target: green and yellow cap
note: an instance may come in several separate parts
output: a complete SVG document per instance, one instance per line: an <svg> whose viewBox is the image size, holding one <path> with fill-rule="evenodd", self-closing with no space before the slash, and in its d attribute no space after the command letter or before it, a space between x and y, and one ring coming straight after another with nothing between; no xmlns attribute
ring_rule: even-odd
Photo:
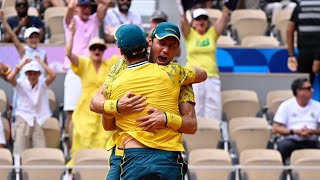
<svg viewBox="0 0 320 180"><path fill-rule="evenodd" d="M153 31L152 36L156 37L159 40L163 39L167 37L172 36L176 38L180 45L180 31L178 27L174 24L169 22L161 22L163 23L159 23Z"/></svg>

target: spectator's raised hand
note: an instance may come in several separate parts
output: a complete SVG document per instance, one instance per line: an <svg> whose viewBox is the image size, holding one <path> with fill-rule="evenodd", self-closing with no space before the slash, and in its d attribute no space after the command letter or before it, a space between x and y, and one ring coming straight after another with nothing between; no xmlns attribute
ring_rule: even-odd
<svg viewBox="0 0 320 180"><path fill-rule="evenodd" d="M78 4L78 0L70 0L68 6L68 8L76 8L77 4Z"/></svg>
<svg viewBox="0 0 320 180"><path fill-rule="evenodd" d="M27 26L28 22L29 22L29 18L26 16L24 17L22 17L19 21L18 26L22 27Z"/></svg>
<svg viewBox="0 0 320 180"><path fill-rule="evenodd" d="M0 9L0 20L2 23L5 18L5 14L3 10L4 9Z"/></svg>
<svg viewBox="0 0 320 180"><path fill-rule="evenodd" d="M297 71L298 63L295 57L290 57L289 56L287 65L289 70L293 71Z"/></svg>
<svg viewBox="0 0 320 180"><path fill-rule="evenodd" d="M21 62L18 66L20 66L21 69L24 65L25 65L32 61L32 59L28 57L24 58L23 58Z"/></svg>
<svg viewBox="0 0 320 180"><path fill-rule="evenodd" d="M101 4L109 5L111 2L111 0L98 0L98 3L103 3Z"/></svg>

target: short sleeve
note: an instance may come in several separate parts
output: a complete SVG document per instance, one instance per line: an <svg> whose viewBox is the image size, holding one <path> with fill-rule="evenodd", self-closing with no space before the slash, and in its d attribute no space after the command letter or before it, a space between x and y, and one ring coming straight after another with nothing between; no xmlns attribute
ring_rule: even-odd
<svg viewBox="0 0 320 180"><path fill-rule="evenodd" d="M179 104L185 102L190 102L195 103L194 94L194 92L191 84L184 86L181 87L179 97Z"/></svg>
<svg viewBox="0 0 320 180"><path fill-rule="evenodd" d="M297 23L298 19L298 14L299 8L300 7L296 6L291 16L290 21Z"/></svg>
<svg viewBox="0 0 320 180"><path fill-rule="evenodd" d="M273 120L274 122L279 123L285 125L287 124L288 116L288 111L287 113L288 108L285 102L286 102L286 101L282 103L281 103L278 109L277 110Z"/></svg>
<svg viewBox="0 0 320 180"><path fill-rule="evenodd" d="M193 83L195 80L195 69L191 67L186 67L180 66L179 80L179 84L182 86L183 85L187 85Z"/></svg>

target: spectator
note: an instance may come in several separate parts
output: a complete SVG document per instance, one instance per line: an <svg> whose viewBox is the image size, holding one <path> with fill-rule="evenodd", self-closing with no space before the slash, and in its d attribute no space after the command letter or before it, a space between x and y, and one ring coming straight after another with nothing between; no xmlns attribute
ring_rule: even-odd
<svg viewBox="0 0 320 180"><path fill-rule="evenodd" d="M104 18L109 4L111 0L99 0L98 9L97 13L91 14L92 3L91 0L70 0L68 5L68 9L64 21L64 26L66 38L67 42L71 33L69 29L70 21L74 20L77 31L75 32L72 53L76 54L80 56L88 56L89 54L88 48L90 41L94 38L99 37L99 25L102 24ZM66 57L64 64L64 67L67 72L65 79L64 86L64 109L67 113L66 123L67 135L69 132L69 125L71 121L72 114L81 96L81 81L79 77L70 69L70 60Z"/></svg>
<svg viewBox="0 0 320 180"><path fill-rule="evenodd" d="M46 145L45 139L43 131L41 127L45 122L51 115L48 99L46 97L46 93L48 86L52 83L55 78L55 74L53 70L48 67L43 61L41 61L39 56L35 56L37 61L33 61L28 58L24 58L8 76L7 78L9 83L15 87L18 99L15 112L16 119L14 129L15 133L14 149L14 153L20 154L24 150L28 148L37 147L45 147ZM24 66L26 77L28 78L20 78L16 81L16 76L22 68ZM43 78L39 78L41 73L40 69L40 65L43 67L48 75L45 79Z"/></svg>
<svg viewBox="0 0 320 180"><path fill-rule="evenodd" d="M117 0L117 5L115 8L111 9L108 10L107 13L106 17L104 19L104 27L105 39L107 43L114 43L115 41L114 34L116 30L120 25L125 24L134 24L138 26L142 29L142 21L141 16L137 14L137 13L130 10L130 8L132 0Z"/></svg>
<svg viewBox="0 0 320 180"><path fill-rule="evenodd" d="M4 148L6 144L6 142L4 128L1 117L1 112L0 114L0 148ZM7 76L11 71L10 67L8 65L0 63L0 77L4 79L5 80L7 80Z"/></svg>
<svg viewBox="0 0 320 180"><path fill-rule="evenodd" d="M16 0L15 7L16 10L18 14L19 15L8 18L7 21L11 28L14 32L21 42L25 42L24 34L26 29L31 27L35 27L39 29L40 30L39 35L40 33L40 42L44 42L45 36L45 26L40 17L33 16L29 16L28 13L29 3L28 5L28 0ZM12 36L7 32L5 32L4 37L4 41L7 42L12 42Z"/></svg>
<svg viewBox="0 0 320 180"><path fill-rule="evenodd" d="M109 60L103 61L102 57L107 47L103 40L99 38L92 39L88 47L90 54L88 57L82 56L72 53L73 40L76 30L75 20L72 20L69 29L71 32L66 48L66 54L72 63L71 68L74 72L74 73L80 77L82 86L82 95L77 105L73 114L72 121L73 125L72 146L72 155L74 155L78 150L82 149L101 148L105 148L108 140L112 133L113 132L105 132L101 124L101 117L100 115L90 111L89 107L91 99L97 92L100 86L104 81L104 79L108 74L110 70L114 63L118 60L119 56L114 56ZM73 162L72 160L68 164L72 166Z"/></svg>
<svg viewBox="0 0 320 180"><path fill-rule="evenodd" d="M182 32L185 38L187 53L187 66L193 66L205 69L208 75L208 79L203 83L193 85L195 96L197 117L214 118L221 120L222 109L221 108L221 87L218 67L216 59L216 42L218 38L224 30L227 23L230 12L236 8L237 0L232 0L226 1L225 6L222 11L222 16L210 27L209 18L206 10L199 8L194 10L192 14L192 27L188 22L180 0L177 0L181 17L180 18Z"/></svg>
<svg viewBox="0 0 320 180"><path fill-rule="evenodd" d="M5 81L7 77L7 76L11 71L11 69L8 65L1 63L0 64L0 77L4 79Z"/></svg>
<svg viewBox="0 0 320 180"><path fill-rule="evenodd" d="M292 84L291 87L294 97L291 98L281 103L276 113L273 121L272 130L273 133L278 134L285 136L284 139L279 142L277 147L282 156L283 164L287 158L289 158L292 152L297 149L312 148L318 148L318 142L317 138L320 133L320 130L317 128L320 122L320 103L316 101L311 99L313 91L311 84L307 79L295 79Z"/></svg>
<svg viewBox="0 0 320 180"><path fill-rule="evenodd" d="M292 71L297 71L301 73L309 73L311 83L313 83L314 78L314 74L312 68L314 60L320 60L320 33L318 26L320 26L320 19L318 18L320 15L320 11L318 10L320 7L320 0L309 1L305 0L301 0L297 2L297 3L287 27L287 37L288 55L289 53L288 62L288 68ZM294 46L295 38L294 34L297 29L297 47L299 52L296 60L296 55L294 50Z"/></svg>
<svg viewBox="0 0 320 180"><path fill-rule="evenodd" d="M30 27L24 31L24 37L26 44L24 47L17 37L17 36L13 31L9 25L4 19L5 19L5 15L3 11L4 10L0 10L0 19L2 20L4 27L7 32L8 36L12 39L21 59L26 58L32 59L32 60L36 61L35 56L39 56L41 60L45 63L47 63L47 61L46 52L42 49L38 48L38 46L40 42L40 30L35 27ZM40 68L42 73L40 74L44 77L45 73L45 69L41 67ZM25 71L23 68L21 72L20 71L20 76L21 76L25 77Z"/></svg>
<svg viewBox="0 0 320 180"><path fill-rule="evenodd" d="M162 22L167 22L168 20L168 18L167 13L166 15L163 11L159 10L157 10L151 15L150 22L150 29L148 33L148 37L151 37L152 32L157 25Z"/></svg>
<svg viewBox="0 0 320 180"><path fill-rule="evenodd" d="M270 18L271 16L271 24L275 24L277 14L280 10L284 9L289 10L293 10L295 8L296 4L295 2L291 2L291 0L264 0L262 6L262 8L266 13Z"/></svg>

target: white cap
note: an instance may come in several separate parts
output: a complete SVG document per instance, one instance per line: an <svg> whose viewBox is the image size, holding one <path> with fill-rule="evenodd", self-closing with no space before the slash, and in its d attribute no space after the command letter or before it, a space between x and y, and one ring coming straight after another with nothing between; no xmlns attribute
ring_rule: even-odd
<svg viewBox="0 0 320 180"><path fill-rule="evenodd" d="M24 39L25 39L29 38L31 34L36 33L40 34L40 30L38 28L34 27L30 27L26 29L24 35Z"/></svg>
<svg viewBox="0 0 320 180"><path fill-rule="evenodd" d="M33 71L39 71L40 73L40 64L36 61L32 61L28 63L22 68L26 71L24 72Z"/></svg>
<svg viewBox="0 0 320 180"><path fill-rule="evenodd" d="M194 19L202 15L207 16L208 16L208 14L206 10L201 8L197 8L199 9L195 9L192 14L192 18Z"/></svg>

